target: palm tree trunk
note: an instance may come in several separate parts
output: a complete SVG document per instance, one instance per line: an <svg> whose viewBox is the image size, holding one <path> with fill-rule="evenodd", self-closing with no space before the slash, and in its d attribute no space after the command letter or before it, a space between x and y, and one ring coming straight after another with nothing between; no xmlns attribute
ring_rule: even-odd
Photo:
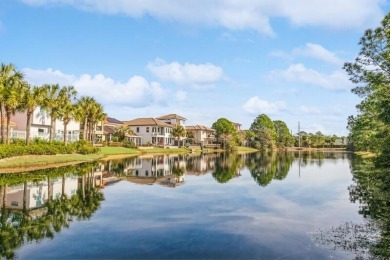
<svg viewBox="0 0 390 260"><path fill-rule="evenodd" d="M64 144L66 147L67 143L67 129L68 121L66 120L65 119L63 125L64 123L64 136L63 134Z"/></svg>
<svg viewBox="0 0 390 260"><path fill-rule="evenodd" d="M5 126L4 121L5 123L5 116L4 112L5 112L4 104L2 102L0 105L0 112L1 116L0 120L1 126L1 140L2 144L5 144L6 140L5 135Z"/></svg>
<svg viewBox="0 0 390 260"><path fill-rule="evenodd" d="M83 140L86 140L87 138L87 127L88 129L87 124L87 117L85 118L83 124L84 122L83 131Z"/></svg>
<svg viewBox="0 0 390 260"><path fill-rule="evenodd" d="M28 111L27 112L26 132L26 145L29 145L30 141L31 124L31 117L33 113L34 112Z"/></svg>
<svg viewBox="0 0 390 260"><path fill-rule="evenodd" d="M49 138L50 142L53 142L54 138L55 122L54 112L53 114L52 112L50 116L51 118L50 134Z"/></svg>
<svg viewBox="0 0 390 260"><path fill-rule="evenodd" d="M6 124L7 130L6 143L9 144L10 144L11 127L10 122L11 116L11 112L12 111L8 110L6 112Z"/></svg>

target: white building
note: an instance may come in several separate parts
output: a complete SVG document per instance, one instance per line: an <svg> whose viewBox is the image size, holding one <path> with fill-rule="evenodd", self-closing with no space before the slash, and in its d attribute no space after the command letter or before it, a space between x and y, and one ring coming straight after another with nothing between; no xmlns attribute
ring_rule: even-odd
<svg viewBox="0 0 390 260"><path fill-rule="evenodd" d="M37 137L48 140L50 135L50 131L51 119L50 115L41 107L37 107L32 114L31 119L30 138L37 138ZM21 113L19 112L12 117L12 121L16 123L16 126L13 133L14 133L12 137L17 138L25 138L26 134L27 113L25 112ZM67 141L75 141L79 140L80 130L80 123L73 120L68 123L67 129ZM55 133L54 140L63 140L64 130L63 120L56 119L54 133Z"/></svg>
<svg viewBox="0 0 390 260"><path fill-rule="evenodd" d="M197 125L193 126L187 126L186 129L187 133L191 133L194 144L199 144L197 145L205 146L214 144L215 138L215 130L211 128L209 128L205 126L200 125Z"/></svg>
<svg viewBox="0 0 390 260"><path fill-rule="evenodd" d="M155 118L169 124L173 125L174 126L180 125L184 127L185 129L185 124L186 118L183 117L179 115L175 114L170 114L162 116Z"/></svg>
<svg viewBox="0 0 390 260"><path fill-rule="evenodd" d="M138 118L133 120L127 121L123 121L124 124L130 127L137 136L141 138L138 145L147 145L149 144L161 146L170 146L174 144L173 136L171 136L172 130L174 126L157 119L153 118Z"/></svg>

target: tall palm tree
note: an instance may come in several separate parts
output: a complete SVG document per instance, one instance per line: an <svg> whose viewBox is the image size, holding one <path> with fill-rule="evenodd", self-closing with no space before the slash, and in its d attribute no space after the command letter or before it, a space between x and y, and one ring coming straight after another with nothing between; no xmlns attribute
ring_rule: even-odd
<svg viewBox="0 0 390 260"><path fill-rule="evenodd" d="M51 143L54 139L55 122L58 117L59 103L59 96L60 88L58 84L54 84L48 85L50 84L45 84L43 87L46 89L45 92L46 95L44 99L43 106L45 110L47 110L50 115L51 120L50 133L49 138Z"/></svg>
<svg viewBox="0 0 390 260"><path fill-rule="evenodd" d="M97 123L102 121L105 119L106 115L104 112L103 107L100 103L96 102L90 107L90 109L88 115L88 120L90 124L89 131L90 141L94 144L95 141L94 130Z"/></svg>
<svg viewBox="0 0 390 260"><path fill-rule="evenodd" d="M75 100L77 93L73 86L65 86L67 87L62 87L58 95L59 101L58 117L62 119L64 127L64 134L63 139L65 146L67 143L67 127L70 121L74 118L75 118L75 106L72 102Z"/></svg>
<svg viewBox="0 0 390 260"><path fill-rule="evenodd" d="M30 141L31 125L31 118L34 111L38 106L43 105L44 99L45 98L47 89L43 87L39 87L37 86L31 87L31 86L27 84L25 90L23 102L23 108L26 112L27 116L26 125L26 143L28 146Z"/></svg>
<svg viewBox="0 0 390 260"><path fill-rule="evenodd" d="M23 78L23 74L17 70L13 64L4 65L6 64L1 64L0 75L0 105L1 135L2 143L9 143L10 127L10 120L12 113L14 113L20 104L20 92L18 92L17 88L20 88ZM5 125L5 117L7 117L7 121Z"/></svg>
<svg viewBox="0 0 390 260"><path fill-rule="evenodd" d="M76 111L75 115L77 120L83 124L83 132L82 139L85 140L90 139L87 136L89 123L88 125L88 115L90 110L96 102L94 98L86 96L83 96L77 101L76 106Z"/></svg>

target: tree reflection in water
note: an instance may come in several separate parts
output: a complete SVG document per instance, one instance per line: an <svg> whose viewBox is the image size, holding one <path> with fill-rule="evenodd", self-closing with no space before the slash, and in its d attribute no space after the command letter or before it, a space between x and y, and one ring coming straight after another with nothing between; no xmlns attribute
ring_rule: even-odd
<svg viewBox="0 0 390 260"><path fill-rule="evenodd" d="M215 167L214 171L212 175L217 182L220 183L224 183L228 182L231 178L237 177L241 175L240 170L243 166L242 161L242 156L236 155L237 154L221 153L215 160Z"/></svg>
<svg viewBox="0 0 390 260"><path fill-rule="evenodd" d="M80 220L89 219L92 215L100 206L101 201L104 200L103 194L99 191L94 170L96 164L83 164L74 166L43 170L20 174L6 174L0 175L1 214L0 221L0 256L7 258L14 258L14 250L23 245L25 241L39 241L45 238L53 238L56 232L60 232L64 228L68 228L73 220ZM60 195L56 197L52 196L47 197L46 203L38 203L32 207L28 206L29 196L28 191L46 183L48 194L53 194L54 179L62 179L62 185ZM67 179L72 180L76 179L77 185L77 191L71 195L65 193ZM20 207L12 202L7 201L7 197L11 195L14 201L16 194L22 196L21 200L23 205Z"/></svg>
<svg viewBox="0 0 390 260"><path fill-rule="evenodd" d="M341 250L353 253L360 259L390 259L390 173L389 169L375 169L372 161L367 159L357 158L353 158L351 166L352 168L354 185L349 186L350 202L360 204L359 212L364 218L364 223L360 224L352 223L345 223L337 227L333 227L329 229L317 231L312 234L314 242L318 245L328 247L337 250Z"/></svg>
<svg viewBox="0 0 390 260"><path fill-rule="evenodd" d="M273 179L282 180L286 177L294 160L294 154L285 152L279 153L274 153L257 153L249 155L246 161L246 165L250 172L254 180L261 186L267 186Z"/></svg>

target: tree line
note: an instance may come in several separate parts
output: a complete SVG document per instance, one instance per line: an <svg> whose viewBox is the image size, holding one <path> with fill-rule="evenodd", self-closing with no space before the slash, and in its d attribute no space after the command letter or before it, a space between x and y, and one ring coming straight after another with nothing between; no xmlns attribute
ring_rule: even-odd
<svg viewBox="0 0 390 260"><path fill-rule="evenodd" d="M215 133L217 140L221 143L224 148L232 149L238 145L243 145L252 147L261 150L272 150L289 147L323 148L324 147L334 147L336 141L339 137L335 135L324 135L319 131L314 134L302 131L294 136L287 126L285 122L278 120L272 121L271 118L264 114L261 114L256 117L248 130L242 131L237 130L233 122L225 118L221 118L212 124L212 128L216 131ZM346 145L347 139L341 136L342 145Z"/></svg>
<svg viewBox="0 0 390 260"><path fill-rule="evenodd" d="M25 80L22 72L18 71L13 64L1 64L0 73L0 110L1 118L0 120L1 144L9 144L11 135L11 117L18 112L23 112L27 114L26 127L26 144L28 145L30 141L31 125L31 118L34 111L37 107L41 107L51 117L49 139L52 143L54 139L55 121L58 119L63 121L64 130L63 137L64 144L67 144L67 127L71 120L75 120L82 123L84 132L81 138L84 140L93 141L93 129L95 124L105 118L104 107L92 97L84 96L77 98L77 92L73 86L59 86L59 84L44 84L40 86L32 86Z"/></svg>
<svg viewBox="0 0 390 260"><path fill-rule="evenodd" d="M348 118L349 139L352 149L362 151L369 151L377 154L376 160L378 165L390 167L390 41L390 13L383 18L380 26L374 29L369 29L365 31L364 36L360 39L359 44L361 48L358 55L353 62L348 62L344 64L344 69L349 75L351 81L357 86L351 91L363 100L356 106L358 114Z"/></svg>

